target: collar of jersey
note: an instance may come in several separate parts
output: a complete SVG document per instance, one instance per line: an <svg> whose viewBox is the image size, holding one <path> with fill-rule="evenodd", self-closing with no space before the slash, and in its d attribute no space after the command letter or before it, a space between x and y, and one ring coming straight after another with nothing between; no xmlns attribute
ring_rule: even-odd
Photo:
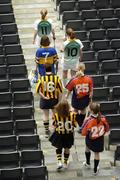
<svg viewBox="0 0 120 180"><path fill-rule="evenodd" d="M49 48L49 46L41 46L41 48Z"/></svg>

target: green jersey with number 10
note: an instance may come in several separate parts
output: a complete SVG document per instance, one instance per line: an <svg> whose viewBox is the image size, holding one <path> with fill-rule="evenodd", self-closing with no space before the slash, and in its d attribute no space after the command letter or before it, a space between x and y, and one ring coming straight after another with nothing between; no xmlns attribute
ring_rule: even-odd
<svg viewBox="0 0 120 180"><path fill-rule="evenodd" d="M45 35L49 35L51 33L52 29L52 27L50 23L46 20L42 20L38 25L38 36L41 37Z"/></svg>
<svg viewBox="0 0 120 180"><path fill-rule="evenodd" d="M71 41L65 46L64 51L64 59L67 60L68 58L68 60L72 59L76 59L77 57L77 60L80 56L80 44L74 40Z"/></svg>

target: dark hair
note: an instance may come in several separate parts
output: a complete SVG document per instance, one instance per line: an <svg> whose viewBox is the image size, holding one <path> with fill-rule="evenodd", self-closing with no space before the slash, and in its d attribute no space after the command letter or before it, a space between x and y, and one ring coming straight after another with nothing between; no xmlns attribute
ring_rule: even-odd
<svg viewBox="0 0 120 180"><path fill-rule="evenodd" d="M45 64L45 68L46 72L52 72L52 68L51 64Z"/></svg>
<svg viewBox="0 0 120 180"><path fill-rule="evenodd" d="M50 45L50 41L48 37L48 36L45 35L41 37L40 45L43 46L49 46Z"/></svg>
<svg viewBox="0 0 120 180"><path fill-rule="evenodd" d="M90 104L90 110L94 112L93 113L97 115L98 113L97 120L98 124L99 123L101 119L100 106L100 104L93 102L91 103Z"/></svg>
<svg viewBox="0 0 120 180"><path fill-rule="evenodd" d="M74 39L75 37L75 33L72 28L68 28L66 31L66 34L71 38L69 39Z"/></svg>
<svg viewBox="0 0 120 180"><path fill-rule="evenodd" d="M62 99L55 107L55 109L59 116L63 117L67 117L69 115L70 107L68 101L66 99Z"/></svg>
<svg viewBox="0 0 120 180"><path fill-rule="evenodd" d="M43 9L40 11L41 17L41 18L43 21L48 13L47 9Z"/></svg>

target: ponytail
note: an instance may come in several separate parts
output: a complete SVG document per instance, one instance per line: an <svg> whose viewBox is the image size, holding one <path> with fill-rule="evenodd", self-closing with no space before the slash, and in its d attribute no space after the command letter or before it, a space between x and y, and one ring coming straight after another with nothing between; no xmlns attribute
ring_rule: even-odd
<svg viewBox="0 0 120 180"><path fill-rule="evenodd" d="M97 123L99 124L101 120L100 106L101 105L93 102L90 104L90 110L96 115Z"/></svg>
<svg viewBox="0 0 120 180"><path fill-rule="evenodd" d="M44 20L45 20L46 16L47 16L48 12L46 9L42 9L44 10L41 10L40 15L41 13L41 19Z"/></svg>

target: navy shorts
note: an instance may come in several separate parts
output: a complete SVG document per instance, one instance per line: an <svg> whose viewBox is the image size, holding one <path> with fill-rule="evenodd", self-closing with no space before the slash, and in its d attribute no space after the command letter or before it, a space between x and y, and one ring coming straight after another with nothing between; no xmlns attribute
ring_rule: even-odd
<svg viewBox="0 0 120 180"><path fill-rule="evenodd" d="M82 110L88 106L90 101L89 95L85 96L81 98L77 98L75 94L73 94L72 97L72 102L71 103L73 108L80 110Z"/></svg>
<svg viewBox="0 0 120 180"><path fill-rule="evenodd" d="M87 138L85 139L87 147L94 152L103 152L104 148L104 136L102 136L94 140L91 140L89 137L89 135L85 137Z"/></svg>
<svg viewBox="0 0 120 180"><path fill-rule="evenodd" d="M50 100L43 99L41 96L40 101L40 108L43 109L54 109L54 106L57 105L58 101L58 99L48 99Z"/></svg>

